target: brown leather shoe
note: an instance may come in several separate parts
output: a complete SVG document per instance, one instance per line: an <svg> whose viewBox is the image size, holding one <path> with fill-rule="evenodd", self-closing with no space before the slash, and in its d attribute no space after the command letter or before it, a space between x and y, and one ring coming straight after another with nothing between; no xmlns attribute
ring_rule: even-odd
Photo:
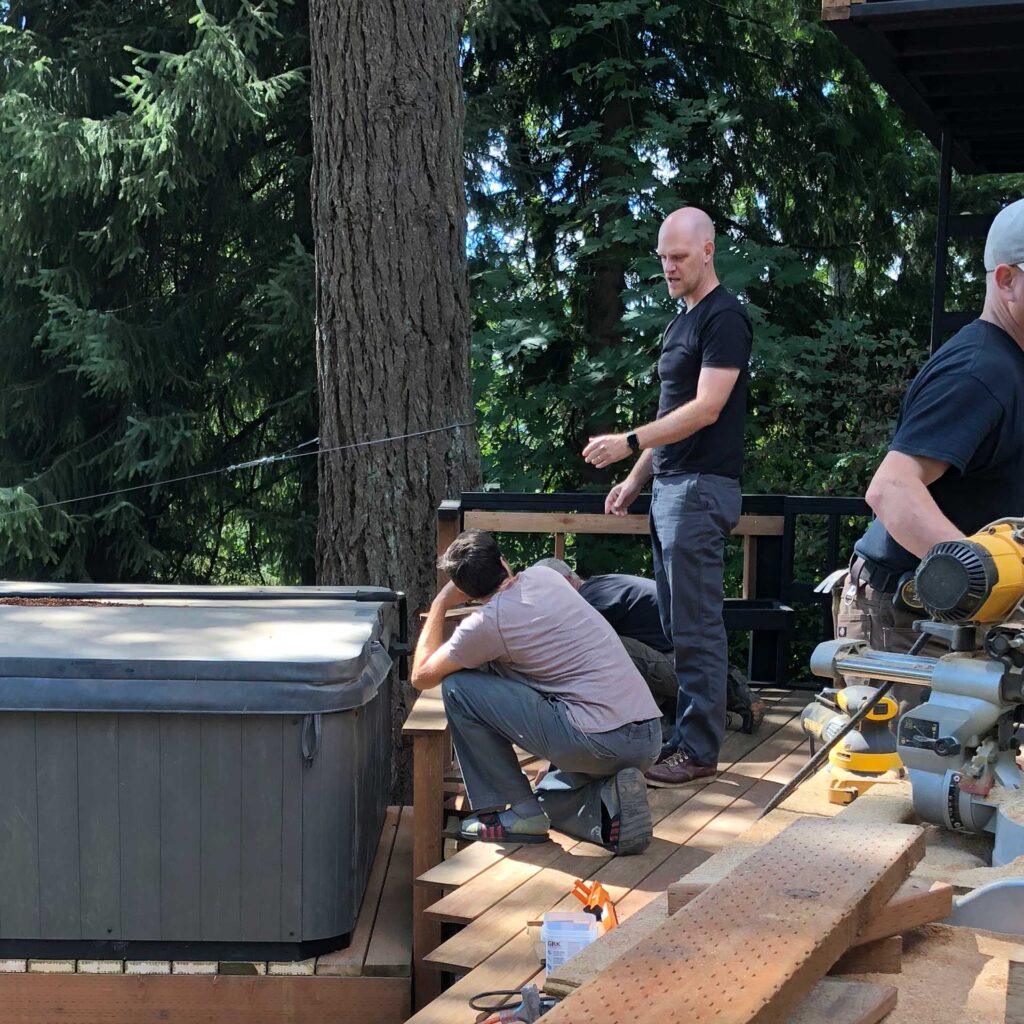
<svg viewBox="0 0 1024 1024"><path fill-rule="evenodd" d="M702 785L712 782L718 774L717 766L704 766L696 764L685 752L678 750L649 769L644 775L649 786L660 788L671 788L692 785Z"/></svg>

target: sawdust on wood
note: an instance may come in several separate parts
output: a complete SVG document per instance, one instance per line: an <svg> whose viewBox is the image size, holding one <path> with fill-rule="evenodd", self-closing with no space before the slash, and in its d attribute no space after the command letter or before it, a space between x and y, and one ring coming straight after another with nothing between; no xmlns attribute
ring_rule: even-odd
<svg viewBox="0 0 1024 1024"><path fill-rule="evenodd" d="M916 875L935 881L944 881L955 885L957 877L962 873L974 869L991 867L992 835L978 835L971 833L956 833L937 825L927 825L925 835L926 851L923 859L914 871Z"/></svg>
<svg viewBox="0 0 1024 1024"><path fill-rule="evenodd" d="M1018 824L1024 824L1024 790L1019 789L1008 789L998 785L994 785L988 796L988 802L998 807L1006 817Z"/></svg>
<svg viewBox="0 0 1024 1024"><path fill-rule="evenodd" d="M894 984L898 990L898 1005L885 1020L886 1024L1001 1024L1005 1019L1009 961L1024 959L1024 945L1020 938L942 925L928 925L905 935L902 968L900 975L865 974L854 977L884 984Z"/></svg>

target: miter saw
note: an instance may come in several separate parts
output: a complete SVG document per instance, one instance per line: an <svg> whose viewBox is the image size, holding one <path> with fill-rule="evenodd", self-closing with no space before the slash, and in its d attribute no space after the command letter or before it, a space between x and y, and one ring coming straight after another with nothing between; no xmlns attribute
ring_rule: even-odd
<svg viewBox="0 0 1024 1024"><path fill-rule="evenodd" d="M915 809L920 818L955 830L995 833L993 865L1002 865L1024 854L1024 798L1017 732L1024 715L1024 519L1004 519L991 524L969 538L936 544L921 562L911 585L903 588L901 597L921 607L922 618L913 625L919 635L945 640L951 652L939 658L895 654L874 650L861 640L836 640L818 645L811 658L812 672L837 681L848 674L888 682L915 683L928 688L924 702L901 716L897 731L898 754L910 776Z"/></svg>

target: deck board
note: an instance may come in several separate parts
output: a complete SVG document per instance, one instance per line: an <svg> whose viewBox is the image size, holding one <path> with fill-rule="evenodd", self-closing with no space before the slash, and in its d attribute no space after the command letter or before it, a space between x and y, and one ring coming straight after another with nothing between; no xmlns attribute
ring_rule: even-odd
<svg viewBox="0 0 1024 1024"><path fill-rule="evenodd" d="M412 923L413 889L412 862L415 819L413 808L407 807L402 810L377 914L363 966L362 975L377 977L399 977L408 975L412 957Z"/></svg>
<svg viewBox="0 0 1024 1024"><path fill-rule="evenodd" d="M767 695L765 720L757 734L730 733L725 739L721 764L727 770L713 783L702 788L649 790L648 795L656 825L653 847L638 858L613 858L599 848L558 836L568 853L535 870L521 884L495 899L483 898L476 918L428 956L424 966L455 971L465 976L411 1019L410 1024L471 1024L478 1015L467 1006L468 996L487 989L519 987L542 976L524 923L553 908L571 909L576 900L569 894L574 877L596 878L608 887L622 920L641 909L671 884L731 841L759 816L762 807L806 760L798 715L812 694L777 691ZM517 858L533 859L538 853L524 854L528 847L502 848L476 843L427 873L422 880L445 886L451 896L470 885L465 902L453 900L441 908L454 921L453 906L464 916L477 911L468 897L486 892L488 876L511 877L524 869L510 866ZM588 853L587 861L576 860L577 851ZM506 860L505 876L497 874Z"/></svg>
<svg viewBox="0 0 1024 1024"><path fill-rule="evenodd" d="M399 823L399 808L389 806L356 924L348 947L320 956L316 963L316 974L329 976L357 976L361 974L378 910Z"/></svg>

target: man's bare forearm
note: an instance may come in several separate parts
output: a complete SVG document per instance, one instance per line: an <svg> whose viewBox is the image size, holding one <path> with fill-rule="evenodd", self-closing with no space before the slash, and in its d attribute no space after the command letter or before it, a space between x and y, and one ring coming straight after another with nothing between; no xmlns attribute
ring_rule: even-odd
<svg viewBox="0 0 1024 1024"><path fill-rule="evenodd" d="M719 413L699 397L688 402L658 419L642 426L635 431L639 444L646 451L653 448L670 444L686 439L717 420Z"/></svg>
<svg viewBox="0 0 1024 1024"><path fill-rule="evenodd" d="M434 598L420 633L414 655L410 680L413 686L418 689L430 688L421 685L420 670L427 661L444 643L444 625L447 605L441 593Z"/></svg>
<svg viewBox="0 0 1024 1024"><path fill-rule="evenodd" d="M892 539L920 559L937 543L963 537L963 533L943 513L935 502L925 483L916 479L893 480L888 479L869 489L867 500Z"/></svg>
<svg viewBox="0 0 1024 1024"><path fill-rule="evenodd" d="M648 448L643 450L627 477L626 483L641 488L650 480L653 474L653 449Z"/></svg>

